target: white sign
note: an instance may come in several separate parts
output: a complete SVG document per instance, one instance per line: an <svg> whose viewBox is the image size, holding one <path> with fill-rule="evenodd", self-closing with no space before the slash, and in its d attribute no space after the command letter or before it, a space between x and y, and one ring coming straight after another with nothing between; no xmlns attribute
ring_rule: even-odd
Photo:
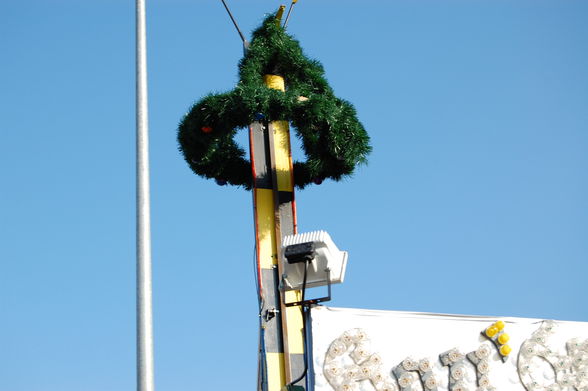
<svg viewBox="0 0 588 391"><path fill-rule="evenodd" d="M312 309L312 350L314 378L314 390L319 391L482 391L486 390L507 391L588 391L588 322L570 322L520 318L490 318L486 317L331 308L320 306Z"/></svg>

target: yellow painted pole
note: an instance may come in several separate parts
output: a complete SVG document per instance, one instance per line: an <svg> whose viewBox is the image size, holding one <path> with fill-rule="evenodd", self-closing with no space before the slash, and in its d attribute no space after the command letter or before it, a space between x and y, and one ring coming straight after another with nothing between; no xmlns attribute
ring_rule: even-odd
<svg viewBox="0 0 588 391"><path fill-rule="evenodd" d="M270 133L270 157L272 165L272 177L274 185L274 212L276 248L278 252L276 256L279 277L283 275L282 264L279 259L279 253L283 236L282 231L278 198L279 192L294 192L289 125L288 121L274 121L269 125ZM303 317L300 307L286 307L282 299L280 311L282 322L282 333L283 337L285 382L289 383L300 374L292 372L291 354L304 354ZM264 83L270 88L285 92L284 78L276 75L264 75ZM299 301L301 295L300 291L285 292L285 302ZM295 215L292 221L296 221ZM295 227L289 231L295 231Z"/></svg>
<svg viewBox="0 0 588 391"><path fill-rule="evenodd" d="M254 202L256 225L257 252L259 272L264 299L277 298L273 304L279 315L274 319L267 320L267 307L271 305L267 302L263 310L261 326L269 339L265 341L266 347L264 360L267 385L261 388L270 391L279 391L293 380L299 377L304 369L304 344L302 311L300 307L285 307L284 302L300 301L301 292L297 291L281 292L278 287L283 271L279 256L283 235L296 233L296 218L295 211L293 170L290 141L289 126L288 121L271 121L265 130L267 137L263 143L259 137L252 144L252 162L254 166L254 174L258 176L254 182ZM264 75L264 83L269 88L285 91L284 77L276 75ZM263 170L267 166L267 175L256 173L256 169ZM251 129L252 138L259 130ZM268 156L261 157L266 153L261 150L269 152ZM280 341L276 347L275 340ZM262 147L266 143L268 148Z"/></svg>

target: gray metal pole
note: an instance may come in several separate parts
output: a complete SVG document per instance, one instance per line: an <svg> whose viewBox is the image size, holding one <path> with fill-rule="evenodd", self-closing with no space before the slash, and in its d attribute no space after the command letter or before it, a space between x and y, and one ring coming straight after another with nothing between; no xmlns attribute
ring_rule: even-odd
<svg viewBox="0 0 588 391"><path fill-rule="evenodd" d="M147 86L145 1L136 0L136 158L136 166L137 186L136 190L137 202L137 331L137 391L154 391L154 386L152 307L150 210L149 175L148 142L148 113Z"/></svg>

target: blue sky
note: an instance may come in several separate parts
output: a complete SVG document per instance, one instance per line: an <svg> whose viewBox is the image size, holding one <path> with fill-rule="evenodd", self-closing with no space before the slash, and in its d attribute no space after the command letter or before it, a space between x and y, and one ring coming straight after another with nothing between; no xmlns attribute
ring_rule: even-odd
<svg viewBox="0 0 588 391"><path fill-rule="evenodd" d="M469 314L515 316L587 321L588 229L588 26L586 1L492 1L488 0L380 1L299 0L288 28L309 55L321 61L335 94L354 103L375 147L368 164L343 183L326 182L297 193L299 230L325 229L350 256L345 284L334 287L332 306ZM135 388L134 1L0 0L0 222L0 391L61 391L126 390ZM256 376L257 320L253 265L252 195L244 190L218 186L193 175L178 152L175 134L178 122L190 105L208 92L231 90L237 79L236 66L242 54L239 39L219 1L150 0L148 8L156 388L165 390L254 388ZM271 0L228 1L243 30L248 33L281 3Z"/></svg>

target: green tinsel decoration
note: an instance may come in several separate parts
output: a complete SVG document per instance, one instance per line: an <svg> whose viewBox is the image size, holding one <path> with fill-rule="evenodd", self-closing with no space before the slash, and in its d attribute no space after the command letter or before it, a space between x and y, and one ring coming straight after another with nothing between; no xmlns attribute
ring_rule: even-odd
<svg viewBox="0 0 588 391"><path fill-rule="evenodd" d="M367 162L366 157L371 150L367 133L357 118L355 108L348 102L336 97L324 77L324 69L318 61L309 59L304 55L299 43L278 26L274 15L269 15L254 33L248 52L239 65L239 82L234 90L221 94L210 94L195 104L180 122L178 134L180 149L191 168L197 175L249 189L252 185L251 165L244 152L233 140L236 131L263 117L264 121L287 120L295 127L297 137L301 139L307 162L294 162L294 181L297 188L303 188L310 183L329 178L338 181L344 176L352 174L356 165ZM265 87L263 78L267 74L279 75L285 78L286 93ZM301 96L309 100L298 101Z"/></svg>

